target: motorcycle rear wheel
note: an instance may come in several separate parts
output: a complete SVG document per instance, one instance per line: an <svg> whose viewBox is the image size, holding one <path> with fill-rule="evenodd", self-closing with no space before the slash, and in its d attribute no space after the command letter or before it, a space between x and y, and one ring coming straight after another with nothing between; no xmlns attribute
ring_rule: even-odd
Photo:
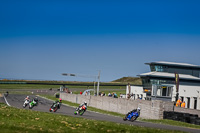
<svg viewBox="0 0 200 133"><path fill-rule="evenodd" d="M131 119L131 123L132 122L136 120L136 117L134 115Z"/></svg>
<svg viewBox="0 0 200 133"><path fill-rule="evenodd" d="M127 120L127 116L123 117L123 120L126 121Z"/></svg>

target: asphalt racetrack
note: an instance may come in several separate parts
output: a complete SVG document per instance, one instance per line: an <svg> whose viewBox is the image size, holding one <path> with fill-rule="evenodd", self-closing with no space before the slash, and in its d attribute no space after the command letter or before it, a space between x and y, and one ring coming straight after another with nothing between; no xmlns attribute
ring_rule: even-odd
<svg viewBox="0 0 200 133"><path fill-rule="evenodd" d="M132 122L128 121L123 121L123 119L119 117L97 113L91 111L87 111L82 115L84 116L74 115L75 108L64 105L62 105L60 110L59 108L56 113L76 117L81 117L89 119L100 120L107 121L124 124L134 125L142 127L147 127L163 129L172 130L177 130L187 132L200 133L200 131L199 129L195 129L182 127L175 126L165 125L158 124L145 122L137 121ZM26 95L12 94L11 94L6 97L8 103L12 106L18 108L23 108L24 98L25 100ZM33 110L44 112L49 112L49 109L53 102L53 101L38 97L39 102L38 106L33 107L32 111ZM32 99L36 96L33 95L29 97ZM29 109L28 106L24 109ZM52 113L54 113L53 111Z"/></svg>

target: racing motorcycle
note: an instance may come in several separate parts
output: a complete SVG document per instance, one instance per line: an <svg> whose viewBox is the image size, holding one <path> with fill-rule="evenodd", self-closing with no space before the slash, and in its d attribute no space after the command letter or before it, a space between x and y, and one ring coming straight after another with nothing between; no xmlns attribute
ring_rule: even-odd
<svg viewBox="0 0 200 133"><path fill-rule="evenodd" d="M58 110L58 104L54 103L49 110L51 113L52 111L55 112Z"/></svg>
<svg viewBox="0 0 200 133"><path fill-rule="evenodd" d="M80 114L78 115L83 115L87 108L84 104L82 107L77 107L75 112L74 113L75 115Z"/></svg>
<svg viewBox="0 0 200 133"><path fill-rule="evenodd" d="M30 101L26 99L23 105L24 108L28 105Z"/></svg>
<svg viewBox="0 0 200 133"><path fill-rule="evenodd" d="M33 100L29 103L29 109L31 109L35 106L37 106L38 102L37 102Z"/></svg>
<svg viewBox="0 0 200 133"><path fill-rule="evenodd" d="M134 111L130 112L127 114L126 115L123 119L124 121L128 120L132 122L136 120L139 116L139 113L137 112L132 112Z"/></svg>

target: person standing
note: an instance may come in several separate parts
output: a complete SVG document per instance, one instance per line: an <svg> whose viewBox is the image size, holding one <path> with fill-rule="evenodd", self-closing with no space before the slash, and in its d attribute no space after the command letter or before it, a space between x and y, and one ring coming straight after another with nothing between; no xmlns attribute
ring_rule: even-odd
<svg viewBox="0 0 200 133"><path fill-rule="evenodd" d="M183 103L181 105L182 108L185 108L185 101L183 101Z"/></svg>
<svg viewBox="0 0 200 133"><path fill-rule="evenodd" d="M176 103L176 107L181 107L182 102L180 98L179 98Z"/></svg>

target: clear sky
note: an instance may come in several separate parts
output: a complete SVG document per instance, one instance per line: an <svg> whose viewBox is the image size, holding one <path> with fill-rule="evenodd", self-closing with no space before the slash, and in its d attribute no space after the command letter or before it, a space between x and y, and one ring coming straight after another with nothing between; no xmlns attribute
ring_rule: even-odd
<svg viewBox="0 0 200 133"><path fill-rule="evenodd" d="M63 0L28 0L20 1L0 0L0 78L36 79L51 80L91 81L93 81L93 78L76 77L70 77L62 76L61 73L73 73L79 75L98 75L98 71L101 70L101 81L111 81L126 76L135 76L142 73L150 71L149 67L143 63L155 61L165 61L185 63L200 65L200 13L200 0L150 0L129 0L100 0L75 0L71 1Z"/></svg>

